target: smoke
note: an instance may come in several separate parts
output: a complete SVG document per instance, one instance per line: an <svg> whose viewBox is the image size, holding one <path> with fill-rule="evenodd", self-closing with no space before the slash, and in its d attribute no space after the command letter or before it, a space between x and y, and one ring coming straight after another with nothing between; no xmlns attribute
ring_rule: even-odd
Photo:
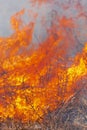
<svg viewBox="0 0 87 130"><path fill-rule="evenodd" d="M30 0L28 1L29 0L24 1L26 0L20 0L22 1L18 0L13 1L11 0L0 0L0 36L1 36L5 37L10 35L11 33L12 35L13 30L12 32L10 21L11 16L18 12L24 8L25 8L27 12L24 17L25 24L26 23L27 23L32 20L31 19L32 16L30 16L31 12L37 13L38 15L37 22L37 26L35 28L36 31L38 27L39 28L38 31L38 35L40 34L40 30L43 30L41 29L45 30L40 26L42 25L40 25L41 17L45 17L46 18L48 13L51 9L51 5L49 8L47 4L40 6L42 7L38 7L38 5L34 5L33 7L33 2L32 4Z"/></svg>
<svg viewBox="0 0 87 130"><path fill-rule="evenodd" d="M12 32L10 23L10 19L12 15L24 8L30 12L32 11L39 14L38 15L36 22L37 22L35 28L34 41L35 39L38 43L39 36L41 40L45 38L47 34L46 33L46 29L47 25L50 25L50 21L52 20L53 11L55 10L59 17L66 16L64 17L70 18L70 17L74 19L76 24L77 22L78 24L78 28L75 32L78 38L82 45L87 40L86 36L87 28L86 24L87 20L87 15L86 17L87 11L87 7L86 9L87 1L85 0L76 1L74 0L73 1L67 0L55 0L51 2L51 0L50 1L50 3L48 0L44 2L44 0L41 5L42 6L38 6L38 1L41 2L38 0L36 0L36 5L35 3L33 6L34 0L15 0L16 1L8 0L0 0L0 36L8 36L13 33ZM27 22L31 20L31 19L29 15L25 15L24 20L25 18L25 22ZM41 21L44 17L44 23L45 21L44 27L42 24L41 26ZM83 16L81 16L77 18L78 15L80 14L83 13ZM54 18L53 20L55 20Z"/></svg>

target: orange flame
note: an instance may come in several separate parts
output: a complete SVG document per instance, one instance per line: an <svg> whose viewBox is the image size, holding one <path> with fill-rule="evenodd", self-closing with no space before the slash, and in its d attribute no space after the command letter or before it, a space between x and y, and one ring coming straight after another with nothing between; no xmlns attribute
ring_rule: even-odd
<svg viewBox="0 0 87 130"><path fill-rule="evenodd" d="M77 81L87 74L87 60L86 56L87 52L87 45L86 43L82 53L76 56L75 56L74 60L69 61L74 63L70 66L67 62L68 58L67 57L67 51L71 45L70 46L71 41L74 41L74 39L71 31L68 39L67 34L67 30L66 32L65 27L71 28L71 29L75 27L74 23L73 23L72 19L67 19L64 17L59 20L59 24L57 25L53 25L51 29L47 31L49 35L47 39L41 43L37 49L33 49L32 46L32 41L34 29L34 23L31 23L25 26L20 27L23 24L20 18L20 15L24 14L24 10L22 10L14 16L12 17L11 22L13 29L15 30L14 34L7 38L0 38L0 97L0 117L5 120L8 117L18 120L20 119L24 122L30 120L34 121L40 118L45 114L49 111L48 110L52 111L59 107L62 101L67 101L69 97L73 95L75 92L75 90L80 89L75 85Z"/></svg>

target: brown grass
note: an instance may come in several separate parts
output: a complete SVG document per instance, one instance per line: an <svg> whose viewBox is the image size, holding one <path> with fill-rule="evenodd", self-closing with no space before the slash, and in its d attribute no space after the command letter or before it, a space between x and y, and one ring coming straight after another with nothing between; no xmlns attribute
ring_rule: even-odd
<svg viewBox="0 0 87 130"><path fill-rule="evenodd" d="M0 125L0 130L87 130L87 89L86 87L81 90L77 92L76 93L68 102L64 103L62 103L60 108L52 112L49 111L47 115L44 118L42 123L38 122L40 121L34 122L28 122L25 124L23 124L20 120L19 122L15 122L11 119L8 118L5 122L1 122Z"/></svg>

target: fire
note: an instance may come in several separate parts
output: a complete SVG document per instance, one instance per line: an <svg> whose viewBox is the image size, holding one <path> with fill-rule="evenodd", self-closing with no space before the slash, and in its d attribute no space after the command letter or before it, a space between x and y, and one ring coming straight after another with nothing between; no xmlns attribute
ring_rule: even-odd
<svg viewBox="0 0 87 130"><path fill-rule="evenodd" d="M59 20L59 24L57 25L53 25L51 29L48 30L48 38L40 44L37 48L33 48L32 42L33 40L33 35L35 23L34 22L30 23L27 25L23 25L23 21L22 23L20 16L24 14L24 10L22 10L14 16L12 17L11 22L12 26L14 30L14 34L6 38L0 38L0 118L4 120L9 117L15 120L20 120L24 122L28 121L29 120L35 121L42 118L48 111L48 110L52 111L59 107L62 101L67 101L75 92L79 88L74 84L83 77L87 75L87 60L86 56L87 52L87 42L82 52L83 53L78 54L73 58L69 61L68 60L67 55L67 51L72 45L73 44L70 45L71 41L75 41L72 34L73 33L69 34L69 39L67 36L67 31L63 28L67 27L72 29L72 28L76 27L74 24L72 19L67 19L64 17ZM72 62L72 65L68 65L69 63L67 62Z"/></svg>
<svg viewBox="0 0 87 130"><path fill-rule="evenodd" d="M51 2L53 1L51 0L31 0L31 2L35 4L35 3L39 3L40 5L44 3Z"/></svg>

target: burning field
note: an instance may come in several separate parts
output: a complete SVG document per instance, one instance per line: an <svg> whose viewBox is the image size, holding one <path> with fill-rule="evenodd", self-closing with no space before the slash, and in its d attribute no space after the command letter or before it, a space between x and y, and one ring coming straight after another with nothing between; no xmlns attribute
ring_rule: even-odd
<svg viewBox="0 0 87 130"><path fill-rule="evenodd" d="M32 20L25 24L23 20L23 17L26 12L26 9L23 9L12 16L10 21L12 26L13 32L14 33L7 37L0 37L0 124L1 130L62 130L87 130L87 96L86 98L87 92L87 43L84 37L83 41L80 40L81 36L80 31L76 31L81 27L77 19L81 20L84 19L86 23L87 23L87 17L83 7L79 1L73 3L74 8L78 10L76 15L73 14L67 17L63 14L61 15L56 8L50 12L50 17L51 19L48 26L47 20L44 15L41 18L40 25L45 27L46 36L42 36L45 38L38 37L34 34L40 29L35 30L37 25L37 21L38 17L40 17L38 12L31 11L29 14L32 13ZM31 0L33 8L36 4L38 8L39 8L45 4L49 5L49 3L59 6L61 5L62 11L67 11L72 4L70 1L64 4L55 0L54 4L51 0ZM79 29L83 32L87 29L87 25L85 23L82 29L84 30ZM87 33L83 36L86 37ZM36 37L37 43L35 40Z"/></svg>

